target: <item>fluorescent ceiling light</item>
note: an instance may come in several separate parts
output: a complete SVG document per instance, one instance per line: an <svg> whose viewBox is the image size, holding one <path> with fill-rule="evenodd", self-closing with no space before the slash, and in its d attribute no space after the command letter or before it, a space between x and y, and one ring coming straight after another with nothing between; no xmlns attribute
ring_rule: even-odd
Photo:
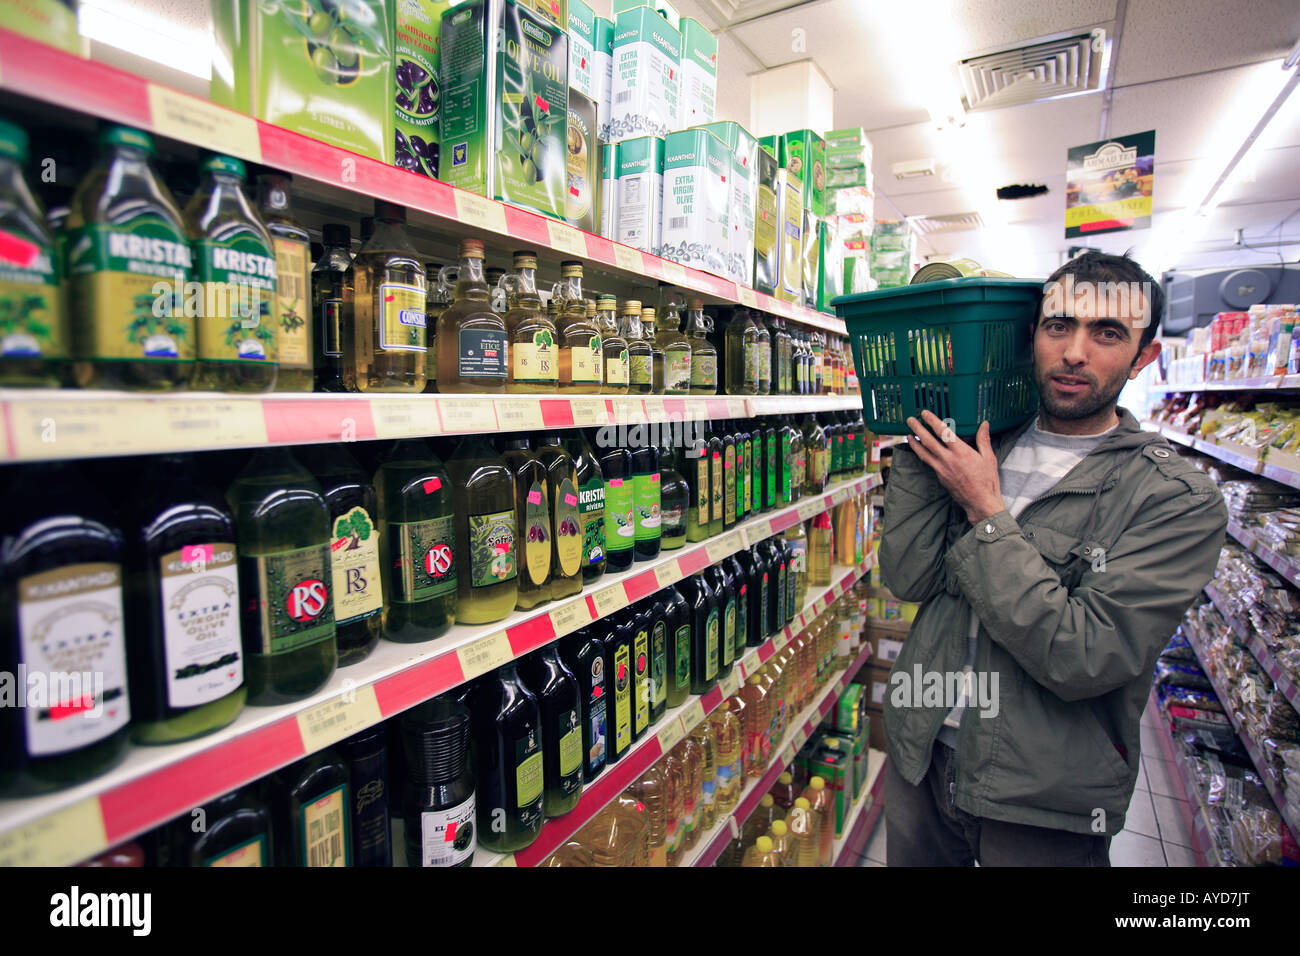
<svg viewBox="0 0 1300 956"><path fill-rule="evenodd" d="M82 36L165 66L206 80L210 79L212 67L212 41L206 31L195 30L147 13L122 0L83 0L78 11L78 28Z"/></svg>

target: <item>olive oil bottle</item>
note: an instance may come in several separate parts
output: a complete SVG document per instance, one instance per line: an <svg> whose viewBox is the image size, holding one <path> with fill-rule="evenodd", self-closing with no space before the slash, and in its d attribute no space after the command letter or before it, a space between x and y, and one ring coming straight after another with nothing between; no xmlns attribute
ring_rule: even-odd
<svg viewBox="0 0 1300 956"><path fill-rule="evenodd" d="M670 587L661 592L661 619L665 627L668 649L666 680L666 707L671 708L678 707L685 702L690 693L691 679L691 626L690 609L686 600L676 587Z"/></svg>
<svg viewBox="0 0 1300 956"><path fill-rule="evenodd" d="M529 251L514 252L514 273L502 276L501 287L506 292L508 309L504 317L508 338L510 356L505 391L509 393L538 393L553 394L557 391L559 370L557 331L543 306L536 287L536 253Z"/></svg>
<svg viewBox="0 0 1300 956"><path fill-rule="evenodd" d="M463 556L463 568L458 577L457 621L467 624L489 623L504 618L515 609L517 601L518 534L515 516L515 487L511 472L481 436L467 436L460 443L446 466L452 482L455 509L456 553Z"/></svg>
<svg viewBox="0 0 1300 956"><path fill-rule="evenodd" d="M577 470L574 460L564 448L549 441L538 448L537 455L546 469L551 527L551 597L558 599L579 593L583 586L582 570L583 544Z"/></svg>
<svg viewBox="0 0 1300 956"><path fill-rule="evenodd" d="M753 550L743 549L735 556L744 576L746 600L744 606L746 628L743 637L747 647L757 647L764 642L766 633L764 624L767 593L767 573L763 562L758 558Z"/></svg>
<svg viewBox="0 0 1300 956"><path fill-rule="evenodd" d="M629 394L651 394L654 386L652 348L650 341L645 337L641 323L642 307L639 300L624 300L619 311L619 334L628 344Z"/></svg>
<svg viewBox="0 0 1300 956"><path fill-rule="evenodd" d="M457 619L458 576L465 573L463 553L456 550L451 479L446 469L422 439L408 439L397 442L377 469L374 482L377 493L379 537L383 543L382 584L385 600L382 621L383 636L390 640L403 643L428 641L444 634Z"/></svg>
<svg viewBox="0 0 1300 956"><path fill-rule="evenodd" d="M706 422L707 448L710 472L709 476L710 506L709 535L715 536L723 532L724 488L724 445L722 436L719 430L715 429L713 422Z"/></svg>
<svg viewBox="0 0 1300 956"><path fill-rule="evenodd" d="M778 424L773 418L763 419L763 432L762 475L763 494L762 511L769 511L776 507L780 499L780 456L781 445Z"/></svg>
<svg viewBox="0 0 1300 956"><path fill-rule="evenodd" d="M651 307L643 307L641 311L641 319L642 335L649 345L651 357L651 376L652 382L651 393L656 394L665 394L666 356L657 329L657 321L655 309Z"/></svg>
<svg viewBox="0 0 1300 956"><path fill-rule="evenodd" d="M279 338L274 310L277 292L275 252L269 232L243 190L246 174L243 162L230 156L211 155L201 163L202 182L184 209L186 227L193 245L196 276L203 288L204 306L198 320L198 349L192 387L229 392L264 392L272 389L277 378Z"/></svg>
<svg viewBox="0 0 1300 956"><path fill-rule="evenodd" d="M444 694L404 712L400 721L400 735L407 769L402 784L406 865L412 867L471 867L477 842L476 827L476 798L474 777L469 765L471 720L469 711L449 694Z"/></svg>
<svg viewBox="0 0 1300 956"><path fill-rule="evenodd" d="M481 240L465 239L460 242L459 263L455 270L453 303L438 318L438 390L444 393L500 394L504 392L509 365L508 336L504 318L492 309L491 292L484 275L484 248ZM444 267L438 281L451 286L453 270Z"/></svg>
<svg viewBox="0 0 1300 956"><path fill-rule="evenodd" d="M582 545L582 572L584 585L592 583L605 573L606 564L605 517L605 487L602 469L583 432L579 428L565 437L564 446L574 460L579 502L579 523Z"/></svg>
<svg viewBox="0 0 1300 956"><path fill-rule="evenodd" d="M660 464L660 507L661 529L660 541L662 550L674 550L683 547L688 538L688 516L691 492L686 480L679 469L672 450L665 445L659 452Z"/></svg>
<svg viewBox="0 0 1300 956"><path fill-rule="evenodd" d="M627 394L629 390L629 342L619 334L617 315L617 297L610 295L601 295L596 302L596 323L602 339L604 383L601 390L602 394Z"/></svg>
<svg viewBox="0 0 1300 956"><path fill-rule="evenodd" d="M733 311L731 321L727 327L725 338L726 370L726 390L729 394L748 395L760 393L760 383L761 345L758 327L752 320L747 309L738 308Z"/></svg>
<svg viewBox="0 0 1300 956"><path fill-rule="evenodd" d="M686 516L686 541L697 542L708 538L711 513L710 460L707 442L702 436L694 438L681 450L681 472L688 488L688 496Z"/></svg>
<svg viewBox="0 0 1300 956"><path fill-rule="evenodd" d="M747 646L749 627L749 595L750 579L746 569L734 553L720 562L730 577L732 592L734 596L735 621L733 658L737 663L743 655Z"/></svg>
<svg viewBox="0 0 1300 956"><path fill-rule="evenodd" d="M683 581L680 586L681 592L688 606L691 631L691 680L690 693L697 695L707 694L716 685L720 659L720 632L719 609L712 589L701 573Z"/></svg>
<svg viewBox="0 0 1300 956"><path fill-rule="evenodd" d="M308 310L311 304L310 272L311 268L310 237L306 229L293 218L290 196L292 178L289 174L276 172L259 175L257 180L259 212L271 237L276 267L276 292L270 320L277 333L278 363L275 391L313 391L313 325Z"/></svg>
<svg viewBox="0 0 1300 956"><path fill-rule="evenodd" d="M561 263L561 282L554 287L553 298L557 301L560 312L558 322L560 348L559 361L560 365L559 388L560 392L600 393L604 382L603 363L603 349L600 330L593 319L589 318L582 292L583 268L581 261L568 260Z"/></svg>
<svg viewBox="0 0 1300 956"><path fill-rule="evenodd" d="M696 298L689 300L686 320L688 328L688 338L691 350L690 394L711 395L716 394L718 389L718 358L717 349L707 337L711 330L712 320L703 312L703 300Z"/></svg>
<svg viewBox="0 0 1300 956"><path fill-rule="evenodd" d="M604 450L599 460L604 477L605 491L605 538L607 570L615 572L629 569L635 558L635 503L632 456L626 449L614 447Z"/></svg>
<svg viewBox="0 0 1300 956"><path fill-rule="evenodd" d="M497 853L515 852L529 846L537 838L544 820L545 760L545 731L537 698L520 682L515 663L510 662L478 682L470 697L473 756L471 761L476 777L476 820L479 844L485 849Z"/></svg>
<svg viewBox="0 0 1300 956"><path fill-rule="evenodd" d="M334 672L337 662L334 611L331 591L330 516L318 483L283 446L257 450L227 492L227 501L236 520L239 567L239 588L244 603L241 623L248 702L259 706L300 700L319 690Z"/></svg>
<svg viewBox="0 0 1300 956"><path fill-rule="evenodd" d="M334 748L328 748L297 761L265 780L264 796L271 808L277 865L289 867L346 867L352 865L351 797L347 764Z"/></svg>
<svg viewBox="0 0 1300 956"><path fill-rule="evenodd" d="M592 636L588 629L584 628L559 641L560 658L579 683L581 706L583 759L583 776L585 783L590 784L604 770L607 747L607 708L608 686L606 679L603 644Z"/></svg>
<svg viewBox="0 0 1300 956"><path fill-rule="evenodd" d="M0 310L5 320L0 328L0 386L59 387L68 366L70 342L67 311L63 300L61 257L39 201L33 195L22 172L29 157L28 136L22 128L0 120Z"/></svg>
<svg viewBox="0 0 1300 956"><path fill-rule="evenodd" d="M722 521L724 530L730 529L736 522L736 486L737 470L735 436L731 429L731 421L722 421L719 438L722 446L723 456L723 500Z"/></svg>
<svg viewBox="0 0 1300 956"><path fill-rule="evenodd" d="M575 676L561 660L557 646L552 644L522 659L519 665L520 674L526 686L537 698L543 730L544 811L547 818L562 816L575 808L581 797L583 786L583 741L581 711L581 688Z"/></svg>
<svg viewBox="0 0 1300 956"><path fill-rule="evenodd" d="M664 380L663 395L684 395L690 393L692 366L692 344L681 331L681 310L684 303L681 294L673 291L665 297L665 314L656 333L656 341L664 356ZM714 388L716 392L716 350L714 350L715 383Z"/></svg>
<svg viewBox="0 0 1300 956"><path fill-rule="evenodd" d="M758 375L757 394L768 394L775 391L773 387L774 372L773 351L773 345L770 332L766 324L759 318L755 318L751 313L749 317L755 328L757 337Z"/></svg>
<svg viewBox="0 0 1300 956"><path fill-rule="evenodd" d="M25 465L4 490L11 501L24 503L0 520L0 670L11 675L27 673L20 694L38 682L53 692L25 707L0 706L0 793L10 795L34 794L73 785L108 770L125 754L130 714L123 604L123 543L121 534L107 519L107 508L72 464ZM74 646L88 632L97 635L92 648Z"/></svg>
<svg viewBox="0 0 1300 956"><path fill-rule="evenodd" d="M632 634L632 666L633 742L640 740L651 726L651 709L653 697L651 634L653 626L653 602L643 601L623 611Z"/></svg>
<svg viewBox="0 0 1300 956"><path fill-rule="evenodd" d="M437 393L437 323L443 312L450 306L453 297L451 288L446 285L443 280L442 266L434 262L425 262L425 268L427 288L426 299L426 349L425 358L426 382L423 391L427 393Z"/></svg>
<svg viewBox="0 0 1300 956"><path fill-rule="evenodd" d="M204 486L194 457L175 455L154 459L142 486L132 489L122 526L133 529L126 546L126 625L131 637L126 650L133 710L132 739L138 743L168 743L198 737L231 723L245 705L244 660L240 637L240 601L234 520L220 495Z"/></svg>
<svg viewBox="0 0 1300 956"><path fill-rule="evenodd" d="M713 590L718 612L718 678L722 679L728 676L735 661L736 634L737 630L736 605L736 596L730 573L721 562L708 568L703 572L703 576Z"/></svg>
<svg viewBox="0 0 1300 956"><path fill-rule="evenodd" d="M271 815L268 805L257 795L257 785L249 785L218 797L201 806L203 826L195 831L195 818L188 814L169 825L162 839L167 846L159 852L168 854L164 865L196 867L268 867L274 864Z"/></svg>
<svg viewBox="0 0 1300 956"><path fill-rule="evenodd" d="M382 627L383 593L380 565L385 544L380 535L377 490L371 478L340 444L305 446L297 451L298 458L319 482L330 515L331 578L339 667L364 661L378 643Z"/></svg>
<svg viewBox="0 0 1300 956"><path fill-rule="evenodd" d="M346 225L330 223L322 226L323 250L311 273L312 313L317 326L313 336L314 341L315 389L324 392L346 392L343 376L342 322L345 302L353 297L353 281L350 228Z"/></svg>
<svg viewBox="0 0 1300 956"><path fill-rule="evenodd" d="M805 478L802 489L804 494L813 495L822 493L826 487L829 469L828 443L826 433L811 415L805 415L801 424L801 428L805 453Z"/></svg>
<svg viewBox="0 0 1300 956"><path fill-rule="evenodd" d="M658 450L642 436L631 452L634 517L635 522L634 543L635 561L652 560L658 556L660 551L662 530L661 479ZM634 431L644 431L643 426L634 426Z"/></svg>
<svg viewBox="0 0 1300 956"><path fill-rule="evenodd" d="M512 436L506 440L502 459L514 478L516 526L520 529L522 538L519 551L521 569L518 578L516 607L521 610L529 610L551 600L552 538L551 495L545 467L531 449L531 442L527 437Z"/></svg>
<svg viewBox="0 0 1300 956"><path fill-rule="evenodd" d="M196 320L185 307L184 285L195 277L193 255L183 219L169 191L151 165L155 142L148 134L129 127L107 125L99 134L100 159L76 190L64 229L75 381L81 387L164 391L186 386L193 375L197 344ZM161 281L174 286L163 317L156 315L154 286Z"/></svg>
<svg viewBox="0 0 1300 956"><path fill-rule="evenodd" d="M604 625L600 637L604 650L604 669L607 676L609 740L606 762L611 765L622 759L633 743L634 707L632 667L633 663L633 632L626 614L616 614L596 626Z"/></svg>

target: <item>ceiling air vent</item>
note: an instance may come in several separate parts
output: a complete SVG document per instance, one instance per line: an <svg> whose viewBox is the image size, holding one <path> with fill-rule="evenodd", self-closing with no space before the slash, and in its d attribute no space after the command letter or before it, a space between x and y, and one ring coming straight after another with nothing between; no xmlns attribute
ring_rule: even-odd
<svg viewBox="0 0 1300 956"><path fill-rule="evenodd" d="M957 67L967 110L993 109L1097 91L1104 86L1109 50L1106 29L1098 29L1046 38L1011 48L971 56L960 61Z"/></svg>
<svg viewBox="0 0 1300 956"><path fill-rule="evenodd" d="M982 228L984 224L981 215L977 212L924 217L909 217L909 221L916 230L923 235L971 230Z"/></svg>

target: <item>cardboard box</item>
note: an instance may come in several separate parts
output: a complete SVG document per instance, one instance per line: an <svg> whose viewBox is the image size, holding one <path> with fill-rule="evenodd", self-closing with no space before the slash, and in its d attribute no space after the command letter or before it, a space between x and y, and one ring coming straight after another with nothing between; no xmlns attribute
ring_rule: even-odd
<svg viewBox="0 0 1300 956"><path fill-rule="evenodd" d="M827 735L822 737L819 745L808 763L809 776L821 776L825 782L825 789L830 795L834 813L835 838L842 837L852 800L852 777L853 771L851 745L837 737ZM831 745L828 741L835 741L835 746Z"/></svg>
<svg viewBox="0 0 1300 956"><path fill-rule="evenodd" d="M681 58L682 84L678 128L691 127L714 123L716 115L717 83L717 38L694 18L681 18Z"/></svg>
<svg viewBox="0 0 1300 956"><path fill-rule="evenodd" d="M826 131L824 138L827 150L860 147L870 148L870 143L862 127L852 127Z"/></svg>
<svg viewBox="0 0 1300 956"><path fill-rule="evenodd" d="M883 752L887 750L883 719L883 711L869 709L867 715L869 722L869 731L868 740L871 749L878 750Z"/></svg>
<svg viewBox="0 0 1300 956"><path fill-rule="evenodd" d="M875 666L889 667L897 660L907 633L907 628L887 627L878 622L869 621L865 633L866 640L872 651L871 660Z"/></svg>
<svg viewBox="0 0 1300 956"><path fill-rule="evenodd" d="M889 688L888 684L891 667L878 665L872 661L854 677L853 682L861 684L867 688L865 706L867 710L883 710L885 698Z"/></svg>
<svg viewBox="0 0 1300 956"><path fill-rule="evenodd" d="M681 92L681 34L648 6L637 7L617 13L613 42L613 71L609 139L614 142L641 136L663 137L678 128Z"/></svg>

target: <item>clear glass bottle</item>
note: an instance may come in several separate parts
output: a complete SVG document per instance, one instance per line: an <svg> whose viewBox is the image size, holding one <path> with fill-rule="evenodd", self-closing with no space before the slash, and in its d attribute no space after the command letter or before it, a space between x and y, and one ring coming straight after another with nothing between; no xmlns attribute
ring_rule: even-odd
<svg viewBox="0 0 1300 956"><path fill-rule="evenodd" d="M770 330L760 317L756 317L751 314L750 318L754 325L757 337L758 367L758 394L766 395L776 391L774 380L774 368L773 343Z"/></svg>
<svg viewBox="0 0 1300 956"><path fill-rule="evenodd" d="M785 325L784 318L774 317L776 328L776 337L774 352L777 368L777 376L780 394L795 394L794 348L794 341Z"/></svg>
<svg viewBox="0 0 1300 956"><path fill-rule="evenodd" d="M597 325L602 338L604 383L601 390L602 394L627 394L629 390L629 342L619 334L617 315L617 297L610 295L602 295L596 301Z"/></svg>
<svg viewBox="0 0 1300 956"><path fill-rule="evenodd" d="M649 339L645 336L641 321L642 307L638 300L625 300L620 307L619 333L628 344L629 360L629 394L651 394L654 389L653 349Z"/></svg>
<svg viewBox="0 0 1300 956"><path fill-rule="evenodd" d="M484 277L484 248L481 240L463 239L459 247L459 265L453 269L445 266L440 273L439 282L450 287L454 280L454 300L437 321L438 350L438 388L441 393L501 394L505 391L509 352L507 329L504 319L491 308L491 292Z"/></svg>
<svg viewBox="0 0 1300 956"><path fill-rule="evenodd" d="M311 277L312 315L317 326L313 333L315 390L325 392L346 392L343 375L342 326L345 301L354 294L350 289L353 279L350 228L344 224L327 223L322 228L323 251L312 270Z"/></svg>
<svg viewBox="0 0 1300 956"><path fill-rule="evenodd" d="M600 331L593 319L589 318L582 292L583 266L580 261L568 260L561 264L561 282L554 287L553 296L561 313L557 323L560 345L559 361L560 367L559 392L600 394L603 381L603 351Z"/></svg>
<svg viewBox="0 0 1300 956"><path fill-rule="evenodd" d="M747 395L760 393L760 373L761 343L758 326L753 322L747 309L738 308L733 311L731 320L727 327L725 340L726 368L726 390L728 394Z"/></svg>
<svg viewBox="0 0 1300 956"><path fill-rule="evenodd" d="M554 324L546 313L536 286L537 255L531 251L514 252L514 272L503 276L499 283L507 297L508 310L504 317L509 344L510 358L505 389L506 393L536 393L553 394L557 391L559 371L557 332Z"/></svg>
<svg viewBox="0 0 1300 956"><path fill-rule="evenodd" d="M550 583L552 563L552 547L551 494L545 466L531 448L531 440L524 436L512 435L505 439L502 459L514 477L516 527L520 530L521 542L519 546L520 572L518 576L516 607L521 610L529 610L547 602L551 599Z"/></svg>
<svg viewBox="0 0 1300 956"><path fill-rule="evenodd" d="M435 262L426 262L425 267L427 288L426 303L426 353L425 360L426 376L425 393L434 393L438 392L437 381L437 321L453 300L453 290L442 282L442 265Z"/></svg>
<svg viewBox="0 0 1300 956"><path fill-rule="evenodd" d="M261 173L257 178L259 212L271 237L276 265L276 290L271 319L277 334L278 362L275 391L312 392L314 383L313 358L313 324L308 313L311 302L310 272L311 268L310 237L306 229L294 218L290 199L292 178L288 173Z"/></svg>
<svg viewBox="0 0 1300 956"><path fill-rule="evenodd" d="M666 295L664 301L665 314L655 335L656 346L663 354L664 379L662 393L669 395L689 395L692 364L691 359L692 350L690 341L680 330L682 324L681 311L685 301L680 293L673 291ZM714 350L715 386L716 392L716 350Z"/></svg>
<svg viewBox="0 0 1300 956"><path fill-rule="evenodd" d="M828 450L828 442L826 433L811 414L806 414L801 424L805 457L805 478L802 493L812 495L824 493L828 480L829 471Z"/></svg>
<svg viewBox="0 0 1300 956"><path fill-rule="evenodd" d="M690 394L712 395L718 392L718 358L717 349L707 337L712 328L712 320L704 313L702 299L694 298L689 300L686 321L688 329L688 339L691 349Z"/></svg>
<svg viewBox="0 0 1300 956"><path fill-rule="evenodd" d="M458 575L457 621L468 624L490 623L508 616L517 606L518 532L515 517L515 486L511 472L481 436L471 435L462 439L446 466L452 482L455 511L456 540L455 553L462 558Z"/></svg>

